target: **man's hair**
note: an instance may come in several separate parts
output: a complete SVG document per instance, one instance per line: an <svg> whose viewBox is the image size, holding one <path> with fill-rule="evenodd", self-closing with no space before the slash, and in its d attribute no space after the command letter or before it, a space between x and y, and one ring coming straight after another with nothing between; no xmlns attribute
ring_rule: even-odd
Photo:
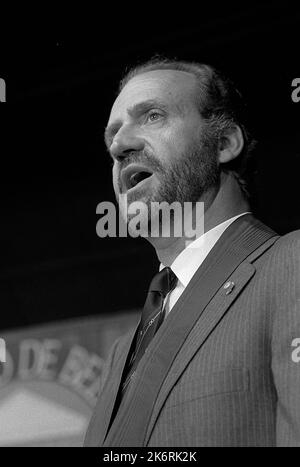
<svg viewBox="0 0 300 467"><path fill-rule="evenodd" d="M244 145L242 151L236 158L229 162L222 165L222 169L233 173L245 195L249 197L248 185L249 179L249 164L254 146L256 142L253 138L249 129L245 102L241 94L229 78L225 76L219 71L210 65L194 62L180 61L156 56L148 61L130 69L121 80L119 86L118 93L120 93L124 87L133 77L150 71L161 70L175 70L187 72L195 76L197 84L198 91L196 95L197 104L200 114L206 123L206 133L207 141L214 139L214 141L221 141L229 131L237 126L241 129L244 140Z"/></svg>

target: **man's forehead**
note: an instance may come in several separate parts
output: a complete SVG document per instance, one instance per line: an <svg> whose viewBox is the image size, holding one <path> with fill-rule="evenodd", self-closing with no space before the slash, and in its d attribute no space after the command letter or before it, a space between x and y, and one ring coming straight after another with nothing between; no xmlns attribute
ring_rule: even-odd
<svg viewBox="0 0 300 467"><path fill-rule="evenodd" d="M112 106L111 117L115 114L126 111L129 108L145 100L154 99L165 100L166 103L177 104L181 101L188 101L192 99L192 96L195 91L196 79L193 74L179 70L151 70L133 77L124 87Z"/></svg>

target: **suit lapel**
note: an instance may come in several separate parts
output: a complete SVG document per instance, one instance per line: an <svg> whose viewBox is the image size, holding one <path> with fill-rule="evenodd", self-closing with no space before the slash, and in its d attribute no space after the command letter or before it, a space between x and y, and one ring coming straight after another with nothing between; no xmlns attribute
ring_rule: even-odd
<svg viewBox="0 0 300 467"><path fill-rule="evenodd" d="M185 359L176 359L195 324L199 320L198 324L201 331L197 348L202 345L207 337L220 320L232 302L236 295L245 285L254 273L254 268L249 264L238 272L244 275L235 291L229 299L218 302L205 313L206 308L217 292L243 261L247 257L271 237L275 236L275 233L249 215L240 217L232 224L228 228L216 244L191 280L188 286L148 347L146 357L140 361L136 376L130 385L125 399L122 403L106 439L104 446L141 446L145 444L162 403L172 385L179 376L196 350L193 346L184 355ZM175 377L168 376L171 365ZM165 380L164 390L160 394ZM176 361L180 363L176 368Z"/></svg>

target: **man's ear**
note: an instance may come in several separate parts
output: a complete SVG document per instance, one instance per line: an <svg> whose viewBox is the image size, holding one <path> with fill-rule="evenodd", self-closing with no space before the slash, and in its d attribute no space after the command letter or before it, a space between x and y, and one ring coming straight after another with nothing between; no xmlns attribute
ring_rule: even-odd
<svg viewBox="0 0 300 467"><path fill-rule="evenodd" d="M219 162L224 163L228 162L236 158L241 152L244 146L244 139L242 131L239 126L235 126L230 129L227 132L220 141L219 146Z"/></svg>

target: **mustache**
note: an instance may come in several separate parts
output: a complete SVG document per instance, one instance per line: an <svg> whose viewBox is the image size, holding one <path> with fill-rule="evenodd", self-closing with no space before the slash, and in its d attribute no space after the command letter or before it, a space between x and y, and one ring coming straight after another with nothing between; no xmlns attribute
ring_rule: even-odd
<svg viewBox="0 0 300 467"><path fill-rule="evenodd" d="M119 173L129 165L135 163L140 163L144 165L150 169L154 172L160 171L164 171L165 170L163 164L153 155L147 151L143 151L139 152L135 152L129 155L121 162L119 164Z"/></svg>

